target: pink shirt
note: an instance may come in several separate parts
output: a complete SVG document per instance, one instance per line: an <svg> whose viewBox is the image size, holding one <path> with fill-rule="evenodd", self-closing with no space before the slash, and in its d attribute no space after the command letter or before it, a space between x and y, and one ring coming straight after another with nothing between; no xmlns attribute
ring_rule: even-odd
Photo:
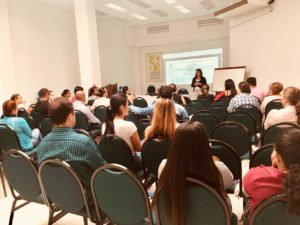
<svg viewBox="0 0 300 225"><path fill-rule="evenodd" d="M260 166L251 169L244 177L243 182L245 192L249 195L250 199L250 216L253 210L260 202L269 197L283 193L283 182L286 174L271 166L265 167L267 166Z"/></svg>
<svg viewBox="0 0 300 225"><path fill-rule="evenodd" d="M265 91L263 89L256 87L252 88L251 87L251 91L250 95L255 96L258 98L259 98L259 99L261 103L266 95Z"/></svg>

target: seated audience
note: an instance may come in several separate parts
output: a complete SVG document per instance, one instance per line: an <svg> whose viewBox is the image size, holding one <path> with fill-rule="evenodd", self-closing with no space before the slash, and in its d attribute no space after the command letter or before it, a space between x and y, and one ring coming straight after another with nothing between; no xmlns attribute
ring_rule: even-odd
<svg viewBox="0 0 300 225"><path fill-rule="evenodd" d="M66 97L68 99L72 98L71 97L71 93L69 89L64 89L61 95L61 97Z"/></svg>
<svg viewBox="0 0 300 225"><path fill-rule="evenodd" d="M49 90L49 102L53 101L55 97L54 98L54 94L52 90Z"/></svg>
<svg viewBox="0 0 300 225"><path fill-rule="evenodd" d="M210 94L209 93L209 86L207 84L203 84L201 88L201 93L203 94L199 95L198 96L197 98L198 100L203 99L207 99L212 102L214 99L214 95Z"/></svg>
<svg viewBox="0 0 300 225"><path fill-rule="evenodd" d="M48 108L49 104L50 92L47 88L42 88L38 93L39 99L37 103L36 103L34 108L33 111L40 112L42 115L47 116L48 114Z"/></svg>
<svg viewBox="0 0 300 225"><path fill-rule="evenodd" d="M250 87L248 83L243 81L244 82L240 82L238 86L239 88L239 94L233 98L231 100L227 109L229 113L234 111L239 107L247 104L252 105L258 108L259 108L259 103L258 99L254 96L251 96L250 93L251 92Z"/></svg>
<svg viewBox="0 0 300 225"><path fill-rule="evenodd" d="M136 125L130 121L123 120L128 114L128 100L126 94L116 94L111 97L110 101L110 105L107 109L107 121L103 124L102 129L102 134L107 135L114 134L120 137L125 140L130 147L134 156L136 156L136 152L140 152L142 147L140 141Z"/></svg>
<svg viewBox="0 0 300 225"><path fill-rule="evenodd" d="M298 111L297 113L296 109L296 105L299 104L300 100L300 89L299 89L295 87L288 87L283 90L282 103L284 107L283 109L274 109L269 112L266 118L264 125L265 129L266 129L273 125L283 122L297 122L298 117L300 116Z"/></svg>
<svg viewBox="0 0 300 225"><path fill-rule="evenodd" d="M91 127L92 128L96 128L100 126L100 122L98 118L93 114L89 107L85 105L86 99L85 93L82 91L77 91L75 97L76 95L76 100L73 104L74 108L74 110L77 110L83 113L87 116L88 121Z"/></svg>
<svg viewBox="0 0 300 225"><path fill-rule="evenodd" d="M255 77L248 77L246 81L250 86L251 91L250 95L257 97L260 101L261 102L262 102L266 94L264 90L260 88L257 87L257 82Z"/></svg>
<svg viewBox="0 0 300 225"><path fill-rule="evenodd" d="M168 141L172 141L176 129L178 125L177 121L176 120L176 115L174 105L171 99L160 99L156 104L155 109L154 107L153 115L150 126L146 128L145 133L145 140L160 138L164 138L170 140Z"/></svg>
<svg viewBox="0 0 300 225"><path fill-rule="evenodd" d="M187 103L185 101L184 96L183 96L179 94L177 94L177 87L175 83L173 83L169 84L169 85L172 91L172 98L175 103L182 105L186 105Z"/></svg>
<svg viewBox="0 0 300 225"><path fill-rule="evenodd" d="M123 86L122 91L123 94L125 94L130 102L133 103L133 101L135 98L135 96L131 94L131 93L128 86Z"/></svg>
<svg viewBox="0 0 300 225"><path fill-rule="evenodd" d="M187 121L179 126L176 130L171 146L169 150L167 160L162 161L159 170L161 173L157 185L158 185L155 194L163 190L164 195L165 209L169 218L170 224L177 225L182 225L186 224L185 206L186 182L186 178L188 177L196 179L205 183L218 192L223 199L227 202L231 212L231 208L227 195L224 189L224 186L229 187L233 181L233 176L227 167L221 161L214 161L208 138L204 128L199 122L193 121Z"/></svg>
<svg viewBox="0 0 300 225"><path fill-rule="evenodd" d="M18 111L17 116L22 116L20 117L24 116L22 117L26 116L29 116L29 114L27 110L25 108L25 102L22 98L20 94L14 94L11 96L11 100L16 102L16 103L18 107Z"/></svg>
<svg viewBox="0 0 300 225"><path fill-rule="evenodd" d="M156 90L154 85L149 85L147 89L147 95L152 96L157 96Z"/></svg>
<svg viewBox="0 0 300 225"><path fill-rule="evenodd" d="M92 107L90 108L93 110L97 107L101 105L106 106L106 107L110 105L110 100L108 97L107 99L108 95L106 88L99 88L98 90L97 97L93 103Z"/></svg>
<svg viewBox="0 0 300 225"><path fill-rule="evenodd" d="M76 93L79 91L84 91L83 87L79 86L76 86L74 89L74 95L71 99L71 101L73 104L76 100Z"/></svg>
<svg viewBox="0 0 300 225"><path fill-rule="evenodd" d="M231 79L227 79L226 81L225 79L224 87L225 85L225 90L219 93L214 99L214 101L217 101L223 98L226 98L231 99L236 96L237 93L234 81Z"/></svg>
<svg viewBox="0 0 300 225"><path fill-rule="evenodd" d="M265 109L268 103L272 101L277 99L281 99L281 95L280 94L283 89L283 85L282 84L278 82L273 82L275 83L271 83L269 86L268 96L265 97L260 106L261 111L264 115L265 111Z"/></svg>
<svg viewBox="0 0 300 225"><path fill-rule="evenodd" d="M91 87L88 91L88 101L93 100L95 100L97 97L98 91L98 87L95 85Z"/></svg>
<svg viewBox="0 0 300 225"><path fill-rule="evenodd" d="M256 206L265 199L266 199L274 195L285 193L287 194L288 208L289 212L300 215L300 164L300 141L299 143L300 135L300 130L292 129L279 135L274 146L274 150L272 154L272 166L259 166L251 169L246 175L243 180L245 192L250 196L250 204L248 204L244 213L244 220L246 221L251 215Z"/></svg>
<svg viewBox="0 0 300 225"><path fill-rule="evenodd" d="M67 162L74 168L80 177L83 184L86 188L90 188L90 179L93 172L95 170L99 167L105 164L105 163L94 142L91 138L85 135L76 133L76 131L72 129L75 124L75 115L72 103L64 97L59 97L49 104L49 116L54 126L51 133L48 134L40 143L36 149L38 164L47 159L54 158L58 158Z"/></svg>
<svg viewBox="0 0 300 225"><path fill-rule="evenodd" d="M3 107L3 112L4 118L0 119L0 123L8 125L17 135L21 146L23 151L29 151L38 144L40 137L40 132L37 128L33 130L32 131L24 118L17 117L18 109L16 102L11 100L8 100L4 102Z"/></svg>

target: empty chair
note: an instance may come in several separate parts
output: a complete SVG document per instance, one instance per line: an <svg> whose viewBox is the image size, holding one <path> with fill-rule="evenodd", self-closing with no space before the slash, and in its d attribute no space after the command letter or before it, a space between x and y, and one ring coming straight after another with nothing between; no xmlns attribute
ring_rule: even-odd
<svg viewBox="0 0 300 225"><path fill-rule="evenodd" d="M255 119L256 123L256 132L260 132L262 128L262 123L263 115L261 111L256 107L252 105L246 104L248 105L243 105L237 108L237 110L239 110L247 112Z"/></svg>
<svg viewBox="0 0 300 225"><path fill-rule="evenodd" d="M143 145L141 154L142 154L143 163L144 167L144 173L148 173L149 175L157 180L158 178L158 169L160 164L162 160L167 158L168 153L170 146L171 142L165 139L153 139L151 140L147 140Z"/></svg>
<svg viewBox="0 0 300 225"><path fill-rule="evenodd" d="M50 118L46 117L44 118L43 118L40 124L40 128L41 132L43 138L47 136L47 134L51 133L52 132L53 124Z"/></svg>
<svg viewBox="0 0 300 225"><path fill-rule="evenodd" d="M130 121L134 123L136 123L141 120L143 119L147 119L149 118L145 115L141 115L137 114L130 112L132 113L130 113L126 116L125 120Z"/></svg>
<svg viewBox="0 0 300 225"><path fill-rule="evenodd" d="M34 122L35 128L39 128L40 123L41 121L44 117L45 116L41 113L37 111L32 111L30 115L32 118Z"/></svg>
<svg viewBox="0 0 300 225"><path fill-rule="evenodd" d="M209 137L210 137L212 132L217 125L218 125L219 121L215 114L207 110L201 110L194 114L191 119L193 121L197 121L201 122L204 126Z"/></svg>
<svg viewBox="0 0 300 225"><path fill-rule="evenodd" d="M182 95L188 95L189 93L187 89L185 88L180 88L177 92L177 94Z"/></svg>
<svg viewBox="0 0 300 225"><path fill-rule="evenodd" d="M250 159L249 168L250 168L262 165L267 166L272 166L271 157L271 155L273 151L273 144L268 144L264 146L263 146L255 151L251 157Z"/></svg>
<svg viewBox="0 0 300 225"><path fill-rule="evenodd" d="M143 108L148 107L147 101L143 98L142 97L138 97L133 100L133 105L139 107Z"/></svg>
<svg viewBox="0 0 300 225"><path fill-rule="evenodd" d="M211 105L206 109L209 111L215 114L217 117L219 121L219 122L223 122L225 119L225 118L228 114L228 112L226 108L220 104L221 105L216 105L215 103Z"/></svg>
<svg viewBox="0 0 300 225"><path fill-rule="evenodd" d="M82 129L88 131L89 129L89 124L87 116L83 113L79 111L75 110L76 124L75 123L74 129Z"/></svg>
<svg viewBox="0 0 300 225"><path fill-rule="evenodd" d="M16 149L20 150L21 148L21 146L18 137L14 131L6 125L4 124L0 124L0 155L11 149Z"/></svg>
<svg viewBox="0 0 300 225"><path fill-rule="evenodd" d="M222 141L228 144L234 148L241 159L250 159L251 155L251 141L248 129L242 124L237 122L231 121L227 121L219 124L213 131L211 136L214 139Z"/></svg>
<svg viewBox="0 0 300 225"><path fill-rule="evenodd" d="M58 207L62 212L62 216L67 213L71 213L79 215L83 217L84 224L87 225L87 218L89 218L93 223L100 224L95 214L91 212L88 204L88 200L86 195L86 191L83 186L81 182L79 177L72 167L67 163L61 160L57 159L49 159L42 162L39 168L39 176L41 183L43 195L45 196L45 200L50 210L49 223L47 224L52 224L56 221L53 217L53 213Z"/></svg>
<svg viewBox="0 0 300 225"><path fill-rule="evenodd" d="M265 225L269 224L276 225L281 225L285 224L290 225L299 225L300 223L300 216L295 214L289 214L287 210L287 206L286 197L283 193L282 195L277 195L265 200L258 205L253 212L252 216L250 217L250 221L249 225Z"/></svg>
<svg viewBox="0 0 300 225"><path fill-rule="evenodd" d="M187 225L199 225L203 224L216 225L230 225L231 214L227 205L224 199L213 189L204 183L200 181L191 178L187 178L186 201L186 213L185 211ZM155 196L154 202L155 202L154 208L156 213L157 223L159 225L171 225L168 218L165 207L164 200L163 189Z"/></svg>
<svg viewBox="0 0 300 225"><path fill-rule="evenodd" d="M107 117L106 107L102 105L99 106L94 109L94 115L102 122L100 123L106 122L106 115Z"/></svg>
<svg viewBox="0 0 300 225"><path fill-rule="evenodd" d="M140 120L137 122L135 124L137 128L138 133L140 140L143 140L145 138L144 134L147 127L151 125L151 121L148 119L144 119Z"/></svg>
<svg viewBox="0 0 300 225"><path fill-rule="evenodd" d="M297 128L295 129L300 129L300 126L294 123L285 122L283 123L276 124L270 127L266 130L264 132L261 138L261 146L272 143L274 143L278 135L285 130L290 129Z"/></svg>
<svg viewBox="0 0 300 225"><path fill-rule="evenodd" d="M201 110L204 110L205 109L203 105L202 106L201 102L195 101L194 101L190 102L190 103L185 106L187 107L185 107L188 113L188 115L191 115Z"/></svg>
<svg viewBox="0 0 300 225"><path fill-rule="evenodd" d="M228 144L224 142L212 139L209 142L211 146L212 152L212 154L220 159L229 169L233 175L234 182L232 186L225 190L229 193L234 193L237 184L239 184L239 193L241 197L243 193L242 190L242 171L240 158L236 152L233 147L232 147Z"/></svg>
<svg viewBox="0 0 300 225"><path fill-rule="evenodd" d="M281 100L282 99L276 99L271 101L266 105L265 110L265 118L266 118L269 112L273 109L282 109L283 107Z"/></svg>
<svg viewBox="0 0 300 225"><path fill-rule="evenodd" d="M147 224L152 225L153 223L148 195L146 189L135 174L128 169L122 166L114 164L107 164L97 169L94 173L91 180L91 187L93 194L94 202L99 220L101 221L101 215L105 214L112 224L141 224L145 225Z"/></svg>

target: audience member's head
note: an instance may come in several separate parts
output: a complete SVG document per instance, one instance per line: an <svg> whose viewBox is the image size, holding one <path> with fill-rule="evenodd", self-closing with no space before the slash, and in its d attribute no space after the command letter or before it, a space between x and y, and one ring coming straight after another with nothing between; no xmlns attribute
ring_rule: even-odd
<svg viewBox="0 0 300 225"><path fill-rule="evenodd" d="M230 91L232 96L235 96L237 93L235 84L233 80L231 79L227 79L224 84L225 88L226 91Z"/></svg>
<svg viewBox="0 0 300 225"><path fill-rule="evenodd" d="M184 215L186 187L186 178L191 177L206 183L208 185L213 188L223 196L224 192L223 183L220 173L213 162L211 149L209 145L209 141L205 129L201 123L193 121L189 121L182 124L177 128L167 156L167 161L159 180L157 189L155 195L158 192L163 190L166 214L169 216L170 224L177 225L184 225L186 220L185 219L186 215Z"/></svg>
<svg viewBox="0 0 300 225"><path fill-rule="evenodd" d="M251 87L256 87L257 84L256 79L255 77L248 77L246 81Z"/></svg>
<svg viewBox="0 0 300 225"><path fill-rule="evenodd" d="M154 85L149 85L147 89L147 94L151 96L155 96L156 94L156 90Z"/></svg>
<svg viewBox="0 0 300 225"><path fill-rule="evenodd" d="M176 93L177 89L177 87L175 83L173 83L169 84L169 85L172 91L172 93Z"/></svg>
<svg viewBox="0 0 300 225"><path fill-rule="evenodd" d="M84 91L83 87L80 86L76 86L74 89L74 95L75 95L77 91Z"/></svg>
<svg viewBox="0 0 300 225"><path fill-rule="evenodd" d="M241 93L247 93L247 94L251 93L250 84L249 86L248 82L243 81L241 82L240 82L238 86Z"/></svg>
<svg viewBox="0 0 300 225"><path fill-rule="evenodd" d="M296 87L288 87L283 90L282 102L284 106L293 105L291 106L296 106L297 104L300 100L300 89L299 89Z"/></svg>
<svg viewBox="0 0 300 225"><path fill-rule="evenodd" d="M299 143L300 135L300 131L297 129L292 129L285 132L278 136L275 146L275 156L277 163L278 169L284 170L288 171L287 178L284 183L285 191L287 195L288 203L288 208L291 213L295 213L300 215L300 150L299 152L300 146L300 141Z"/></svg>
<svg viewBox="0 0 300 225"><path fill-rule="evenodd" d="M93 96L91 95L95 95L96 96L98 92L98 88L96 86L92 86L88 91L88 97Z"/></svg>
<svg viewBox="0 0 300 225"><path fill-rule="evenodd" d="M172 90L170 86L161 86L159 89L159 97L161 98L168 99L172 99Z"/></svg>
<svg viewBox="0 0 300 225"><path fill-rule="evenodd" d="M22 98L20 94L13 94L10 99L16 102L17 105L24 103L24 100L23 102Z"/></svg>
<svg viewBox="0 0 300 225"><path fill-rule="evenodd" d="M16 116L18 111L17 105L16 101L10 100L8 100L3 103L3 115L6 116L10 117L12 116Z"/></svg>
<svg viewBox="0 0 300 225"><path fill-rule="evenodd" d="M49 90L49 102L53 101L54 99L54 94L52 90Z"/></svg>
<svg viewBox="0 0 300 225"><path fill-rule="evenodd" d="M195 70L195 78L198 79L202 78L203 74L202 70L199 68Z"/></svg>
<svg viewBox="0 0 300 225"><path fill-rule="evenodd" d="M61 92L61 97L71 98L69 97L71 97L71 93L69 89L64 89L62 93Z"/></svg>
<svg viewBox="0 0 300 225"><path fill-rule="evenodd" d="M49 105L48 112L50 118L55 127L56 126L61 126L72 127L74 126L76 121L75 119L75 115L73 105L66 97L57 97L59 98L55 98Z"/></svg>
<svg viewBox="0 0 300 225"><path fill-rule="evenodd" d="M41 101L48 101L50 97L50 92L47 88L43 88L41 89L40 89L38 93L39 99Z"/></svg>
<svg viewBox="0 0 300 225"><path fill-rule="evenodd" d="M278 82L274 82L269 85L269 90L268 95L280 95L280 94L283 89L283 87L282 83Z"/></svg>
<svg viewBox="0 0 300 225"><path fill-rule="evenodd" d="M102 97L107 97L108 95L106 88L102 87L103 88L99 88L98 91L97 96Z"/></svg>
<svg viewBox="0 0 300 225"><path fill-rule="evenodd" d="M129 94L129 87L127 86L123 86L122 91L123 94Z"/></svg>
<svg viewBox="0 0 300 225"><path fill-rule="evenodd" d="M171 141L173 138L176 128L176 114L174 105L171 99L161 99L159 100L158 100L154 108L153 115L151 123L151 125L145 134L145 139L152 139L162 137L162 138L166 138Z"/></svg>
<svg viewBox="0 0 300 225"><path fill-rule="evenodd" d="M77 100L82 102L85 103L86 99L86 97L84 91L77 91L75 95L76 99Z"/></svg>
<svg viewBox="0 0 300 225"><path fill-rule="evenodd" d="M204 83L201 87L201 91L203 95L209 95L209 85L205 84Z"/></svg>

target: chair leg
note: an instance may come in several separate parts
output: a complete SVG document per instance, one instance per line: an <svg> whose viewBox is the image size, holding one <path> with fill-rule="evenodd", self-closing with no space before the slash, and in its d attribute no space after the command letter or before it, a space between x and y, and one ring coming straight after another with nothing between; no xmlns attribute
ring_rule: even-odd
<svg viewBox="0 0 300 225"><path fill-rule="evenodd" d="M16 200L15 198L12 204L10 216L9 221L9 225L12 225L14 216L15 208L17 207L15 207L17 202L17 198Z"/></svg>
<svg viewBox="0 0 300 225"><path fill-rule="evenodd" d="M88 225L88 222L87 217L83 217L84 225Z"/></svg>
<svg viewBox="0 0 300 225"><path fill-rule="evenodd" d="M0 177L3 188L5 198L6 196L7 198L7 193L6 188L4 175L3 170L4 169L0 168Z"/></svg>
<svg viewBox="0 0 300 225"><path fill-rule="evenodd" d="M52 225L53 221L52 223L53 219L54 211L50 210L49 211L48 224L48 225Z"/></svg>

